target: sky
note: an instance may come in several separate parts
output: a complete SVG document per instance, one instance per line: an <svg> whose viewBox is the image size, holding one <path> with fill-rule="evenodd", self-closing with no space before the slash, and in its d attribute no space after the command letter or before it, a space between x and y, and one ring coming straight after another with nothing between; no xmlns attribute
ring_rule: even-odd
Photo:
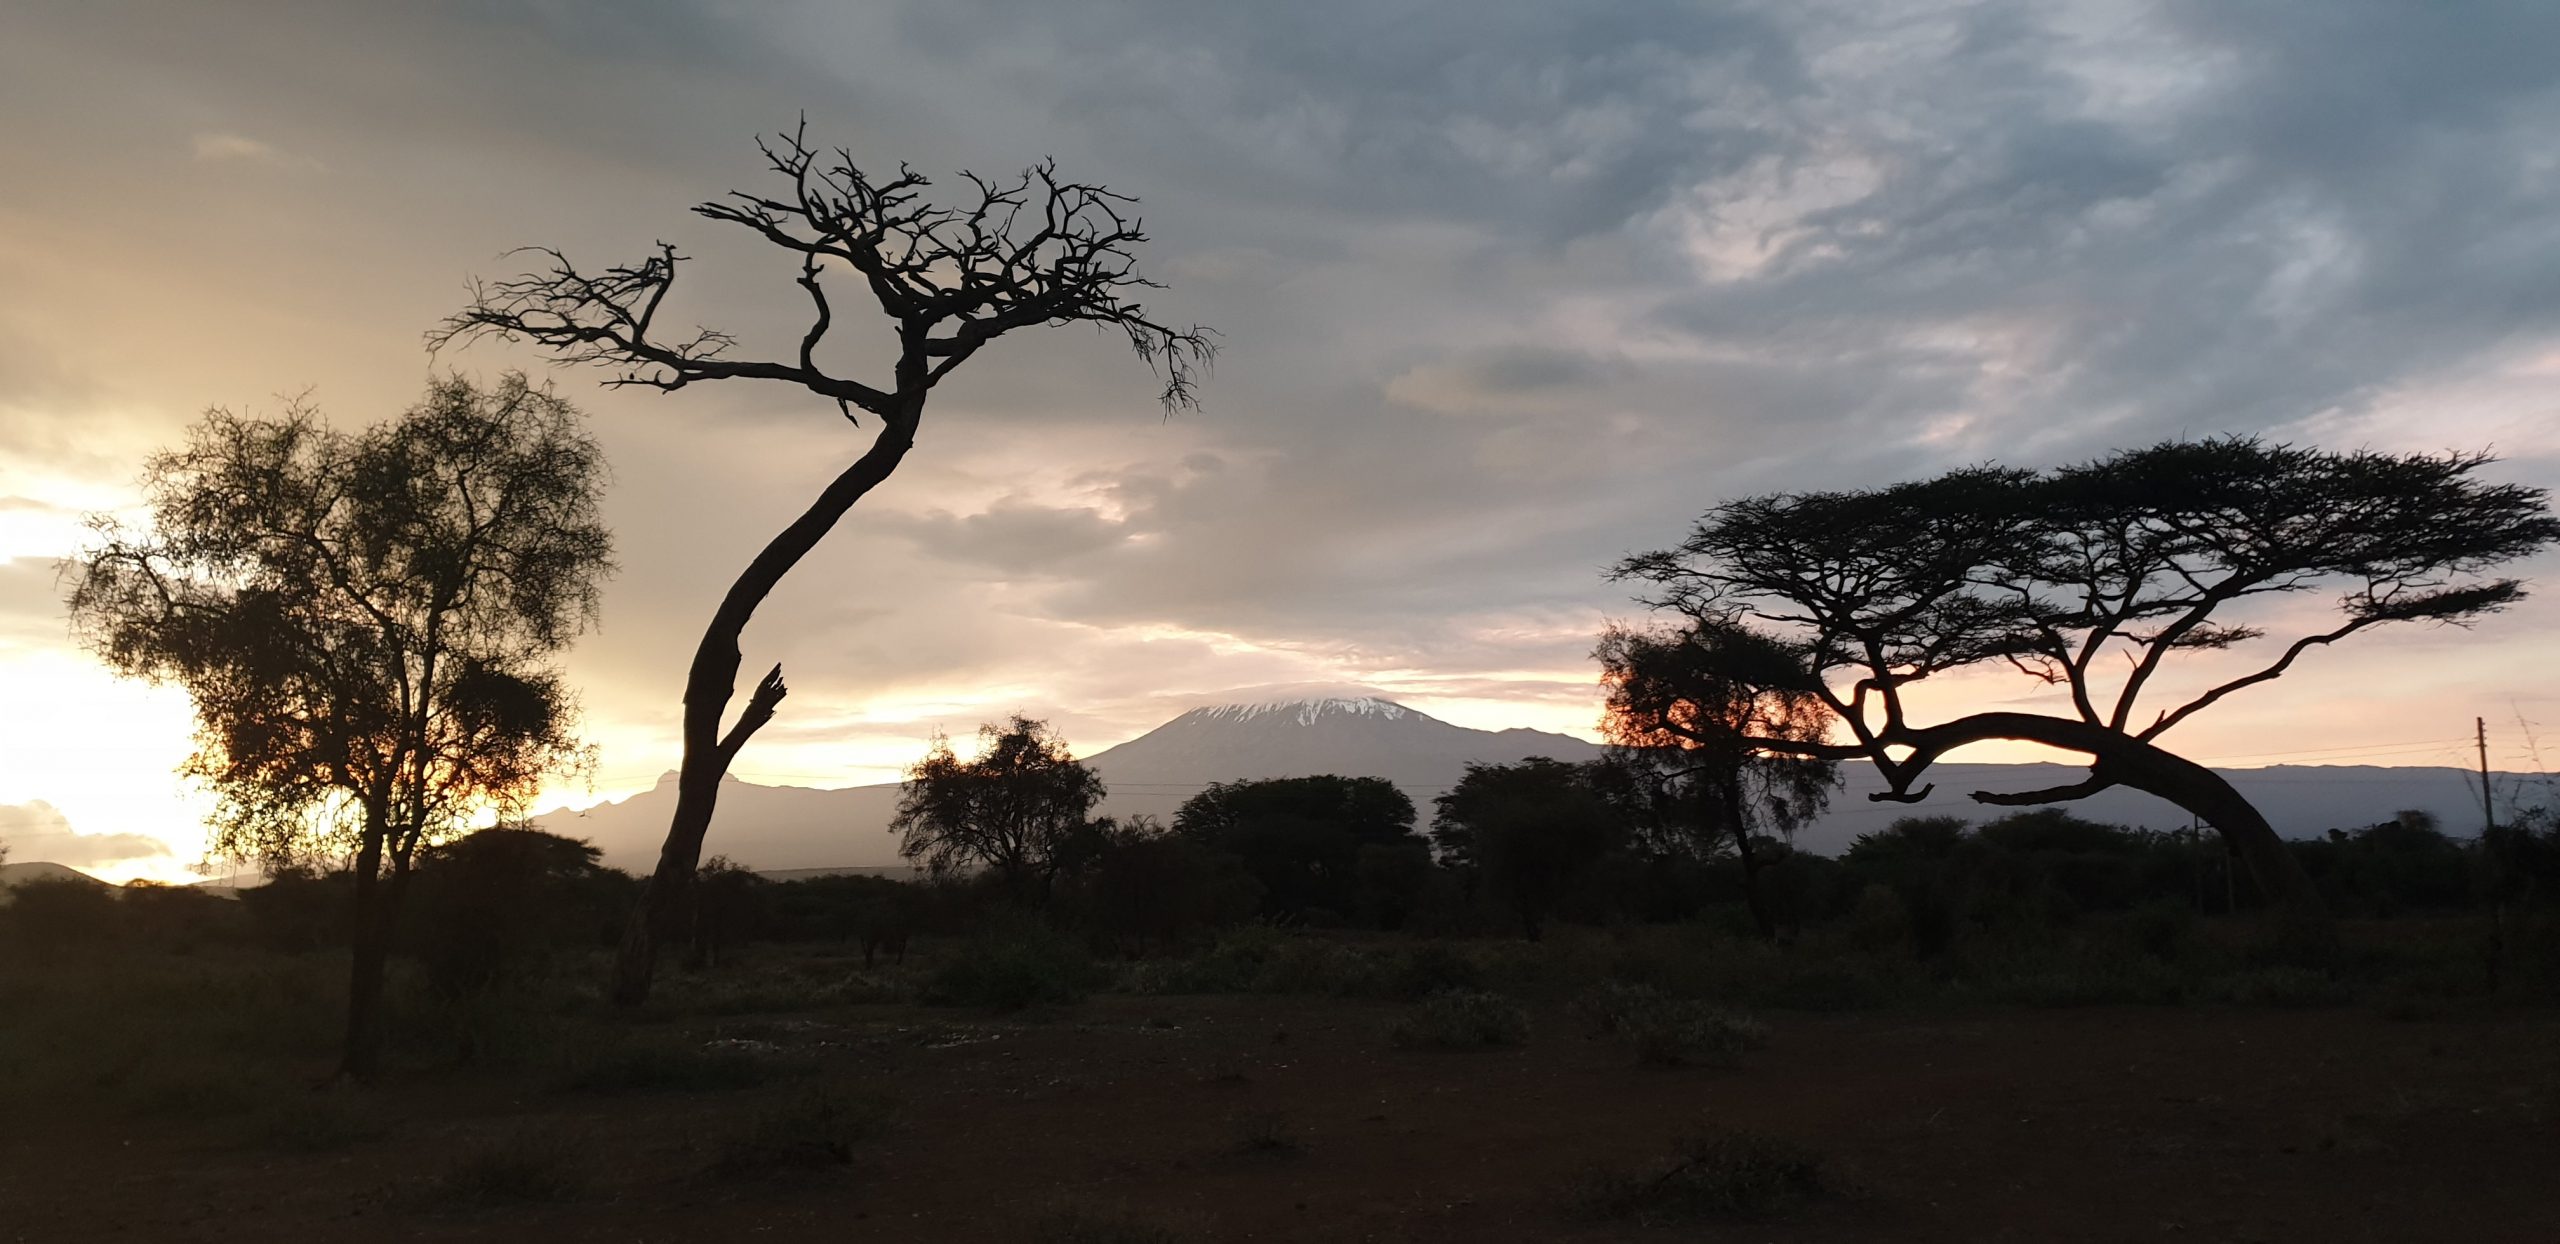
<svg viewBox="0 0 2560 1244"><path fill-rule="evenodd" d="M749 779L820 787L893 780L931 735L1018 710L1049 718L1080 751L1123 741L1194 705L1308 689L1367 689L1460 724L1594 733L1594 633L1642 612L1601 570L1623 554L1672 544L1706 507L1751 492L1876 485L1984 460L2039 467L2169 438L2243 432L2332 448L2495 449L2494 479L2560 485L2560 267L2560 7L2544 2L1981 0L1972 3L1372 0L1263 4L945 0L851 4L594 0L386 5L19 0L0 27L0 627L0 842L111 877L184 878L203 853L202 800L176 780L191 720L182 693L113 680L69 635L56 574L94 512L133 514L140 463L210 407L271 414L299 394L347 427L396 416L441 372L538 371L585 411L615 470L605 512L619 543L600 625L568 658L600 764L546 803L627 795L674 766L682 669L727 580L865 441L823 401L750 382L638 393L495 344L428 355L422 334L535 243L593 265L637 258L663 238L693 257L668 314L786 352L801 326L788 262L686 209L760 178L753 138L795 123L869 167L1006 173L1043 158L1142 200L1152 311L1223 334L1201 410L1166 415L1126 345L1074 326L1006 337L937 389L913 455L769 600L746 635L747 675L782 662L793 694L735 767ZM2468 763L2473 717L2488 717L2499 768L2541 768L2529 732L2560 719L2560 596L2542 594L2470 631L2400 628L2361 636L2182 725L2168 741L2205 762ZM1936 707L2035 701L2015 678L1986 673L1928 689Z"/></svg>

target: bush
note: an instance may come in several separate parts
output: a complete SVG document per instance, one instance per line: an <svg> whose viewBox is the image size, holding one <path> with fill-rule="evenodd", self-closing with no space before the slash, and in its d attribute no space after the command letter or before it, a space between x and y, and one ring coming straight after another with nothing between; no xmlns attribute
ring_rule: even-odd
<svg viewBox="0 0 2560 1244"><path fill-rule="evenodd" d="M773 1060L738 1046L692 1046L663 1042L642 1042L587 1052L572 1063L558 1085L563 1091L599 1094L644 1092L725 1091L754 1087L772 1079L779 1069Z"/></svg>
<svg viewBox="0 0 2560 1244"><path fill-rule="evenodd" d="M1305 1153L1308 1144L1289 1124L1286 1116L1278 1112L1268 1112L1251 1116L1243 1120L1236 1148L1237 1153L1268 1157L1296 1157Z"/></svg>
<svg viewBox="0 0 2560 1244"><path fill-rule="evenodd" d="M1452 989L1427 997L1393 1027L1390 1036L1397 1047L1449 1049L1520 1045L1528 1040L1530 1025L1528 1013L1519 1003L1496 994Z"/></svg>
<svg viewBox="0 0 2560 1244"><path fill-rule="evenodd" d="M1736 1066L1742 1053L1765 1047L1768 1035L1767 1025L1752 1017L1692 1002L1670 1004L1633 1017L1626 1031L1642 1063L1655 1066Z"/></svg>
<svg viewBox="0 0 2560 1244"><path fill-rule="evenodd" d="M1395 996L1408 1000L1418 1000L1436 993L1455 990L1482 990L1485 984L1483 973L1477 964L1452 947L1440 942L1429 942L1412 949L1392 971L1391 987Z"/></svg>
<svg viewBox="0 0 2560 1244"><path fill-rule="evenodd" d="M2207 1000L2238 1005L2295 1008L2335 1006L2352 1001L2353 991L2343 982L2325 974L2291 966L2274 966L2222 974L2206 981L2202 991Z"/></svg>
<svg viewBox="0 0 2560 1244"><path fill-rule="evenodd" d="M975 936L935 970L920 991L920 999L928 1004L984 1007L997 1010L1018 1010L1037 1004L1064 1004L1080 1001L1097 982L1097 969L1082 948L1040 925L1027 923Z"/></svg>
<svg viewBox="0 0 2560 1244"><path fill-rule="evenodd" d="M1179 1244L1181 1237L1171 1229L1123 1211L1088 1208L1069 1208L1052 1213L1036 1224L1030 1238L1038 1244Z"/></svg>
<svg viewBox="0 0 2560 1244"><path fill-rule="evenodd" d="M383 1104L343 1090L297 1093L278 1101L260 1121L257 1132L259 1142L270 1148L297 1153L322 1153L342 1150L359 1142L380 1138L390 1131L390 1121L382 1115Z"/></svg>
<svg viewBox="0 0 2560 1244"><path fill-rule="evenodd" d="M481 1145L463 1154L444 1172L421 1189L415 1199L425 1208L490 1208L512 1205L552 1203L573 1199L584 1191L585 1180L567 1156L575 1147L531 1133L515 1133Z"/></svg>
<svg viewBox="0 0 2560 1244"><path fill-rule="evenodd" d="M1681 1138L1667 1167L1634 1171L1597 1170L1587 1178L1580 1198L1586 1209L1606 1217L1658 1223L1717 1217L1771 1217L1807 1202L1845 1196L1845 1188L1819 1153L1787 1140L1748 1131L1710 1128Z"/></svg>
<svg viewBox="0 0 2560 1244"><path fill-rule="evenodd" d="M1648 985L1628 983L1613 979L1604 980L1579 996L1570 1005L1569 1010L1591 1036L1616 1036L1625 1031L1637 1016L1660 1008L1669 1001L1660 991Z"/></svg>
<svg viewBox="0 0 2560 1244"><path fill-rule="evenodd" d="M1768 1027L1756 1018L1695 1001L1669 999L1650 987L1606 981L1576 999L1571 1009L1593 1036L1617 1036L1633 1044L1641 1063L1657 1066L1734 1066L1741 1053L1766 1046Z"/></svg>
<svg viewBox="0 0 2560 1244"><path fill-rule="evenodd" d="M856 1145L877 1133L888 1109L883 1099L850 1100L823 1092L796 1100L782 1108L758 1115L748 1130L724 1142L709 1167L712 1177L728 1180L756 1179L813 1172L851 1163Z"/></svg>

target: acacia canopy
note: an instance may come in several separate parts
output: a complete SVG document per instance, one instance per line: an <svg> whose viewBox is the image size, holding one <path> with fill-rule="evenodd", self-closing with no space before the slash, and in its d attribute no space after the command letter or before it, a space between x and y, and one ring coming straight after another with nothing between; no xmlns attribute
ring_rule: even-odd
<svg viewBox="0 0 2560 1244"><path fill-rule="evenodd" d="M936 737L927 756L909 769L892 829L901 835L901 854L941 876L984 867L1018 897L1031 897L1034 885L1045 893L1107 790L1096 772L1074 758L1063 740L1046 723L1017 715L1004 724L981 725L979 755L964 761L953 752L947 738Z"/></svg>
<svg viewBox="0 0 2560 1244"><path fill-rule="evenodd" d="M1850 737L1762 731L1753 742L1774 753L1872 762L1889 787L1875 798L1916 801L1930 792L1919 778L1948 750L1989 739L2034 741L2090 756L2088 779L2043 791L1974 793L1984 803L2014 805L2073 799L2122 784L2163 796L2211 822L2234 843L2272 898L2308 902L2299 873L2261 816L2213 773L2156 745L2176 725L2234 692L2281 676L2306 652L2380 625L2405 622L2468 623L2524 597L2521 582L2490 573L2560 539L2544 490L2477 479L2487 454L2341 453L2230 437L2166 443L2044 472L1984 465L1882 489L1751 496L1709 510L1679 547L1625 559L1615 575L1648 585L1648 602L1686 619L1664 642L1702 644L1738 625L1765 633L1797 654L1797 684L1813 694ZM1979 712L1927 725L1911 719L1903 689L1932 675L2002 662L2065 696L2067 713ZM2259 599L2325 590L2339 592L2328 625L2283 638L2230 615ZM2180 652L2256 654L2236 671L2172 701L2155 702L2156 675Z"/></svg>

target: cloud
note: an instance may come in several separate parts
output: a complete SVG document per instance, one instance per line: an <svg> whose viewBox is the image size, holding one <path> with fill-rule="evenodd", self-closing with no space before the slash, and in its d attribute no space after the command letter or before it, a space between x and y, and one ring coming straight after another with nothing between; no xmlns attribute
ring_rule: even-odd
<svg viewBox="0 0 2560 1244"><path fill-rule="evenodd" d="M234 133L198 133L192 138L191 147L195 161L206 163L243 162L292 167L307 165L308 161L291 156L269 143Z"/></svg>
<svg viewBox="0 0 2560 1244"><path fill-rule="evenodd" d="M1094 507L1051 506L1009 496L985 511L960 517L939 509L919 517L891 516L885 526L904 535L930 556L979 564L1020 576L1049 576L1067 572L1079 558L1111 547L1129 537L1124 525L1110 520Z"/></svg>
<svg viewBox="0 0 2560 1244"><path fill-rule="evenodd" d="M39 800L21 804L0 805L0 844L6 844L10 861L21 863L48 862L83 868L170 856L170 847L155 837L132 833L82 834L74 830L64 815L47 801Z"/></svg>
<svg viewBox="0 0 2560 1244"><path fill-rule="evenodd" d="M663 236L694 257L666 315L739 332L742 354L795 352L807 304L773 253L684 209L760 175L746 136L808 111L812 137L875 165L1009 170L1042 156L1143 199L1150 310L1224 334L1204 411L1165 416L1126 345L1074 328L1009 334L939 385L911 456L756 613L748 673L786 661L794 697L742 762L797 773L912 750L900 736L1024 707L1061 714L1080 743L1144 729L1190 698L1258 684L1353 683L1587 720L1590 633L1630 607L1599 571L1740 493L1883 483L1985 458L2043 464L2171 435L2261 431L2375 445L2498 442L2501 478L2560 484L2542 367L2560 341L2559 88L2537 54L2560 41L2560 9L2538 3L2218 5L2201 0L1936 3L1435 2L1204 6L1169 0L939 0L749 11L687 0L355 11L314 0L232 6L165 5L148 24L73 5L45 9L0 46L0 89L65 98L102 79L133 88L27 138L26 175L0 216L0 467L118 485L206 403L256 409L308 383L336 418L378 418L413 400L426 368L417 339L508 246L543 242L588 262L631 258ZM570 666L613 767L654 775L671 761L682 669L729 578L867 442L823 401L748 382L609 394L566 372L618 474L608 509L624 569ZM130 132L204 136L208 165L325 157L330 178L214 177L180 203L165 195L167 152L117 140ZM848 373L877 377L884 328L846 288L828 344ZM2538 598L2469 639L2531 671L2555 601ZM0 576L0 608L65 644L47 577L14 562ZM541 358L485 344L436 361L482 371Z"/></svg>
<svg viewBox="0 0 2560 1244"><path fill-rule="evenodd" d="M1544 345L1532 344L1476 352L1461 360L1416 365L1391 379L1385 387L1385 396L1401 405L1448 414L1552 412L1572 408L1577 401L1588 402L1607 370L1598 359L1573 351Z"/></svg>

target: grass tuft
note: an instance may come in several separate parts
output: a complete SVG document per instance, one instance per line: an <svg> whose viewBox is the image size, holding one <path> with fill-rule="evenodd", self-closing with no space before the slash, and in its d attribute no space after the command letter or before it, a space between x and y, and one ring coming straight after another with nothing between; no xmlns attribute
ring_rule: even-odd
<svg viewBox="0 0 2560 1244"><path fill-rule="evenodd" d="M758 1116L747 1130L724 1141L706 1172L720 1180L751 1180L805 1174L851 1164L856 1146L879 1133L888 1113L888 1102L879 1098L849 1099L820 1091Z"/></svg>
<svg viewBox="0 0 2560 1244"><path fill-rule="evenodd" d="M1586 1209L1603 1217L1657 1224L1715 1218L1768 1218L1811 1202L1845 1197L1849 1190L1819 1153L1794 1142L1759 1133L1729 1129L1707 1129L1682 1137L1668 1162L1649 1169L1596 1171L1586 1178L1577 1198Z"/></svg>
<svg viewBox="0 0 2560 1244"><path fill-rule="evenodd" d="M1398 1048L1462 1049L1526 1044L1530 1031L1530 1015L1518 1002L1497 994L1467 990L1447 990L1427 997L1394 1025L1389 1036Z"/></svg>

